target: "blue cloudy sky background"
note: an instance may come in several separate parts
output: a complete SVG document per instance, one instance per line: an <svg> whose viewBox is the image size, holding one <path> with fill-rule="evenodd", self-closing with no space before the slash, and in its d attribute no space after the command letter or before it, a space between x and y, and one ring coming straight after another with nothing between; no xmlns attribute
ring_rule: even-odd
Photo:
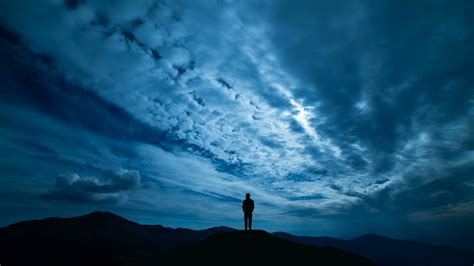
<svg viewBox="0 0 474 266"><path fill-rule="evenodd" d="M71 216L98 209L111 210L139 222L198 228L220 225L241 227L241 199L249 191L256 202L255 225L260 228L312 235L352 236L369 232L404 238L416 238L472 246L474 213L474 51L471 47L474 40L474 4L470 1L73 1L14 1L0 0L0 58L1 62L0 133L0 224L5 225L19 220L49 216Z"/></svg>

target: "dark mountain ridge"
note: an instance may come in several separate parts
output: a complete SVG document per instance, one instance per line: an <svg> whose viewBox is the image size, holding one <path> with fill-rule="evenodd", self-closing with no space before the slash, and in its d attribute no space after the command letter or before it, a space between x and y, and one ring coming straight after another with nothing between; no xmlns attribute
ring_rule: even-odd
<svg viewBox="0 0 474 266"><path fill-rule="evenodd" d="M385 265L389 266L402 265L444 265L448 266L461 265L473 265L474 261L474 251L466 249L444 245L434 245L405 240L401 240L370 233L348 240L344 240L328 237L317 237L297 236L282 232L275 232L274 235L292 241L304 244L318 246L329 246L352 252L369 258L378 265Z"/></svg>
<svg viewBox="0 0 474 266"><path fill-rule="evenodd" d="M200 231L188 229L175 229L164 227L160 225L141 225L109 212L96 212L72 218L58 218L52 217L39 220L24 221L10 225L0 229L0 258L5 266L5 260L15 263L27 263L31 261L49 261L53 263L72 260L83 261L87 263L103 263L111 261L122 261L126 258L153 256L160 255L185 242L202 240L208 237L216 231L212 228ZM26 259L24 254L28 254Z"/></svg>
<svg viewBox="0 0 474 266"><path fill-rule="evenodd" d="M86 215L70 218L49 218L19 222L0 229L0 264L5 265L154 265L188 265L188 261L182 259L197 257L192 261L199 261L218 264L231 264L248 251L249 245L255 249L258 242L265 244L261 253L252 253L254 261L271 261L280 256L268 257L272 250L279 250L281 254L299 254L303 257L292 257L297 260L310 259L318 260L317 254L322 255L325 259L358 265L373 265L369 260L353 253L332 248L322 248L296 243L273 236L265 232L261 231L248 235L242 231L226 227L216 227L203 230L194 230L182 228L173 229L157 225L141 225L109 212L94 212ZM232 261L225 262L225 258L231 258L234 253Z"/></svg>
<svg viewBox="0 0 474 266"><path fill-rule="evenodd" d="M1 265L23 264L46 265L95 265L99 264L118 265L184 265L205 263L209 265L224 264L249 263L245 258L251 257L251 265L272 263L277 265L286 264L301 264L306 261L313 261L318 265L373 265L370 260L380 265L471 265L474 261L474 252L448 246L436 246L401 240L370 234L347 240L342 240L329 237L311 237L297 236L281 232L270 234L264 231L246 232L227 227L215 227L203 230L195 230L183 228L170 228L159 225L142 225L109 212L97 212L70 218L49 218L19 222L0 229L0 261Z"/></svg>

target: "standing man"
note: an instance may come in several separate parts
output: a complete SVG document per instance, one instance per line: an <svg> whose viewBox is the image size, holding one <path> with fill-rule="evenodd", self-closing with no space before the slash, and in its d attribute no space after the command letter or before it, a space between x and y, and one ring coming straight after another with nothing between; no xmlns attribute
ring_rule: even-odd
<svg viewBox="0 0 474 266"><path fill-rule="evenodd" d="M252 230L252 213L254 209L254 202L250 197L250 193L247 193L246 196L245 200L243 200L242 208L244 213L245 229L246 231L248 227L249 230Z"/></svg>

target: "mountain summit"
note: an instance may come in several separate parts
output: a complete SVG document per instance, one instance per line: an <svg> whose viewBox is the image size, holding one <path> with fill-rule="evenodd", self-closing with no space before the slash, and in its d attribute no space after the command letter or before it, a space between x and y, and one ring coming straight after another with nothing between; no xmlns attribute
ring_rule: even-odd
<svg viewBox="0 0 474 266"><path fill-rule="evenodd" d="M192 264L203 265L295 265L306 264L311 262L317 265L375 265L368 259L350 252L346 252L332 247L318 247L301 244L290 241L271 235L264 231L257 230L253 231L217 232L204 241L189 243L179 247L162 258L166 265L190 265Z"/></svg>

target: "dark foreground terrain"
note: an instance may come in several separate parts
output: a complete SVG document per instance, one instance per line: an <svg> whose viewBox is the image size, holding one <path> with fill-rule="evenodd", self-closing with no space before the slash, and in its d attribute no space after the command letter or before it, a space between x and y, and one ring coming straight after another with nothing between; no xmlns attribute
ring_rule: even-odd
<svg viewBox="0 0 474 266"><path fill-rule="evenodd" d="M370 260L350 252L328 247L318 247L297 243L274 236L262 231L245 232L225 227L218 227L205 230L173 229L160 226L141 225L108 212L95 212L87 215L71 218L48 218L41 220L24 221L0 229L0 265L26 264L31 265L150 265L232 265L243 263L250 265L274 264L281 265L289 263L295 265L309 261L315 261L314 265L374 265Z"/></svg>
<svg viewBox="0 0 474 266"><path fill-rule="evenodd" d="M224 265L228 264L237 265L344 265L375 265L368 259L350 252L346 252L332 247L319 247L301 244L280 238L259 230L260 231L254 231L219 232L204 241L189 243L179 247L162 258L166 265L191 265L194 263L197 265Z"/></svg>
<svg viewBox="0 0 474 266"><path fill-rule="evenodd" d="M374 235L368 235L349 240L319 237L302 237L281 233L270 234L264 231L257 230L251 232L241 231L226 227L215 227L204 230L174 229L156 225L142 225L108 212L94 212L83 216L68 218L50 218L20 222L0 229L0 265L7 265L191 265L235 265L239 264L254 265L376 265L413 265L472 265L474 258L474 251L445 246L436 246L392 239Z"/></svg>

